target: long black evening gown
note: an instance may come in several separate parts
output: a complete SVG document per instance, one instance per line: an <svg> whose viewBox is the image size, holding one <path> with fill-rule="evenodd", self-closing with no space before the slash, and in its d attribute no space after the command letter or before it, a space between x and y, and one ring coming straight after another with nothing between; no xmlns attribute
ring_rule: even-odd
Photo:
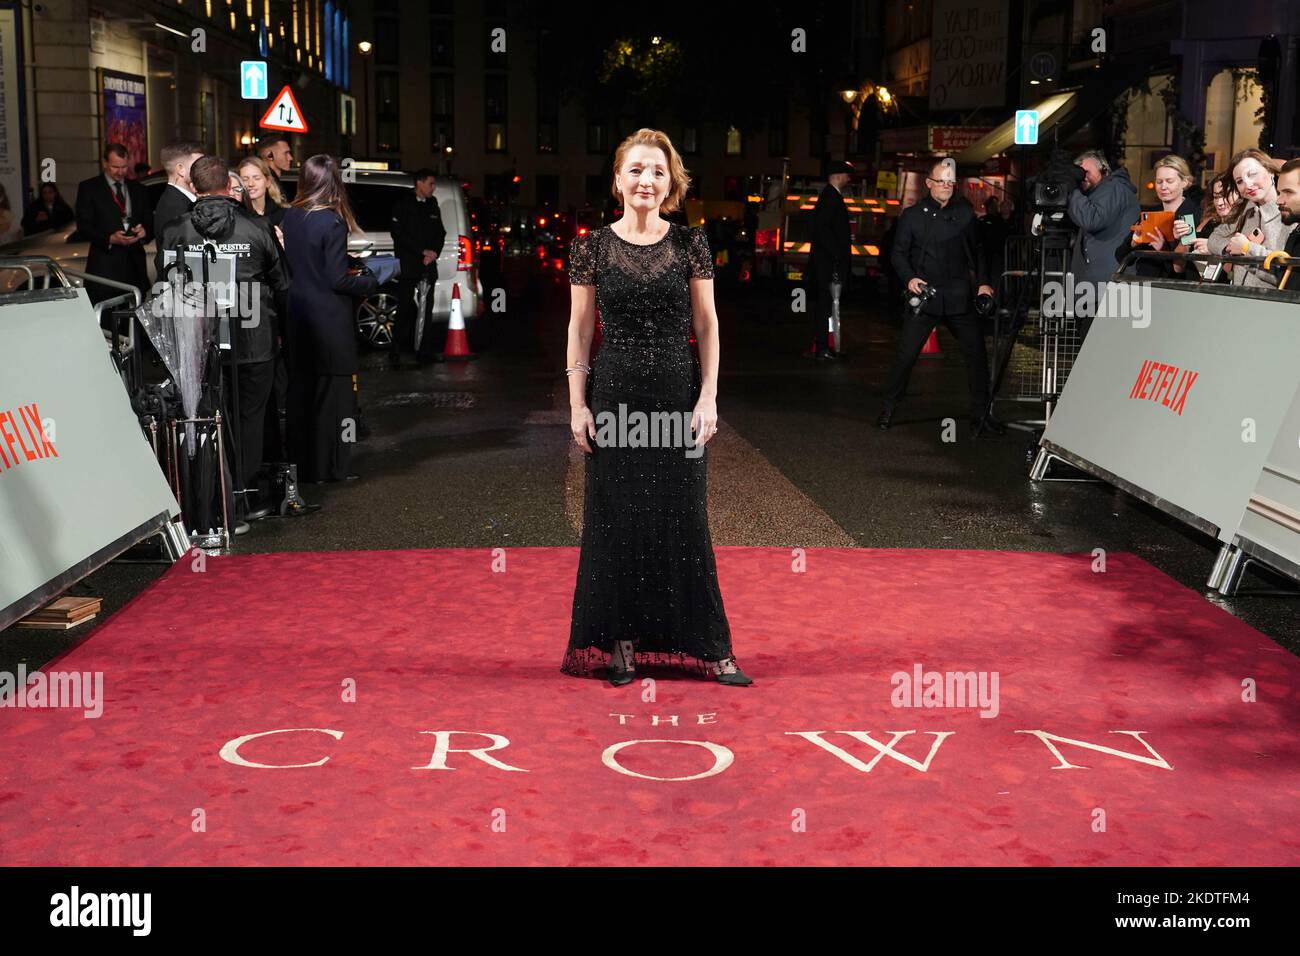
<svg viewBox="0 0 1300 956"><path fill-rule="evenodd" d="M710 662L733 660L730 633L719 588L707 516L706 447L688 452L684 447L618 447L596 439L585 461L584 521L569 644L560 670L580 677L603 673L616 641L631 641L635 648L634 665L666 665L708 676ZM574 240L570 252L570 284L595 286L603 339L587 382L587 401L600 431L602 411L618 416L620 403L630 412L674 412L685 415L685 432L700 391L699 359L689 340L692 322L690 278L713 278L712 257L705 231L673 223L663 238L646 246L627 242L606 226Z"/></svg>

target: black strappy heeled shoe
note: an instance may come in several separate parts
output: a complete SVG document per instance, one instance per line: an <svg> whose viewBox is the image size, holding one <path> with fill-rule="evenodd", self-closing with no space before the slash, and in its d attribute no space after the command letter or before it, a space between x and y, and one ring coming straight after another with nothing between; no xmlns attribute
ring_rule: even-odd
<svg viewBox="0 0 1300 956"><path fill-rule="evenodd" d="M723 664L730 663L735 669L731 672L715 671L715 679L721 684L733 686L747 686L753 683L752 679L743 673L733 658L726 661L717 662L720 668Z"/></svg>
<svg viewBox="0 0 1300 956"><path fill-rule="evenodd" d="M612 686L622 686L632 682L635 678L635 667L625 668L615 667L613 660L613 654L607 667L607 676ZM624 649L619 657L626 663L627 659L627 653ZM618 642L622 644L631 642Z"/></svg>
<svg viewBox="0 0 1300 956"><path fill-rule="evenodd" d="M607 673L609 681L613 686L622 686L632 682L635 677L635 671L631 669L622 669L616 668L611 665L607 669Z"/></svg>

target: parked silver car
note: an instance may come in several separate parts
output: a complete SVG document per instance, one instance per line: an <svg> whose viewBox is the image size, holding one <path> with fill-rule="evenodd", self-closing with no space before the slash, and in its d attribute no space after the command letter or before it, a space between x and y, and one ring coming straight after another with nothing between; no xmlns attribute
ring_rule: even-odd
<svg viewBox="0 0 1300 956"><path fill-rule="evenodd" d="M447 236L438 261L438 278L431 295L429 322L445 322L449 320L453 284L459 283L463 316L468 323L481 312L482 294L467 198L458 179L439 176L435 192ZM391 211L404 189L413 189L410 175L401 172L357 170L355 181L346 185L361 232L349 238L349 253L359 257L392 253ZM85 270L89 244L77 234L75 224L34 235L0 249L0 254L19 256L47 255L62 266L79 271ZM359 304L357 315L358 336L373 347L384 348L391 346L398 302L396 281L386 284ZM0 291L13 291L26 283L23 273L15 271L0 272ZM160 175L143 180L155 205L166 183ZM296 187L297 171L290 171L280 179L290 200ZM153 242L146 248L151 280L153 276Z"/></svg>

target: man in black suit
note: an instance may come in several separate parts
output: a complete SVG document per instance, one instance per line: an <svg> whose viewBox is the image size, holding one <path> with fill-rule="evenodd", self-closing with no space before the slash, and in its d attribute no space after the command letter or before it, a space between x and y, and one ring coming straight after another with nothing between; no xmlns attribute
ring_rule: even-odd
<svg viewBox="0 0 1300 956"><path fill-rule="evenodd" d="M974 427L997 434L1005 433L1005 426L988 414L989 369L981 321L975 310L976 294L994 295L994 289L988 284L987 265L973 204L957 194L956 162L947 157L935 162L926 181L929 193L901 213L890 262L909 292L918 299L917 307L907 309L895 361L884 392L884 407L876 422L882 428L890 428L895 408L903 399L910 373L930 333L941 320L955 335L966 360L970 402L969 415Z"/></svg>
<svg viewBox="0 0 1300 956"><path fill-rule="evenodd" d="M153 216L148 193L142 184L126 179L130 170L129 155L125 147L119 144L109 144L103 153L102 173L80 183L76 199L76 219L78 232L90 242L86 270L88 274L136 286L143 293L147 292L149 280L144 246L152 237ZM92 302L98 302L121 294L120 290L89 280L86 290Z"/></svg>
<svg viewBox="0 0 1300 956"><path fill-rule="evenodd" d="M413 172L414 190L397 201L393 209L391 227L394 249L400 264L397 320L390 360L394 364L400 363L402 351L416 352L414 337L417 317L414 297L420 278L427 277L430 283L430 298L425 307L431 307L432 287L437 279L437 261L447 235L435 194L437 176L432 169L422 168ZM428 363L436 353L435 336L426 328L416 359Z"/></svg>
<svg viewBox="0 0 1300 956"><path fill-rule="evenodd" d="M851 266L850 232L849 217L841 192L854 174L854 167L849 162L836 162L830 166L826 185L820 193L814 214L809 273L812 297L810 319L813 342L809 355L817 359L837 358L840 353L829 350L829 322L832 311L832 282L841 283L841 296L847 287Z"/></svg>
<svg viewBox="0 0 1300 956"><path fill-rule="evenodd" d="M169 144L162 149L160 157L163 171L168 177L168 182L159 198L154 211L154 235L160 238L163 234L163 227L191 211L194 205L196 198L190 179L190 169L194 161L203 155L202 146L196 142L183 141ZM158 279L163 277L163 242L158 240L155 257L155 272Z"/></svg>
<svg viewBox="0 0 1300 956"><path fill-rule="evenodd" d="M255 148L255 154L266 162L283 193L284 188L280 178L293 168L293 155L291 146L284 135L272 133L259 140Z"/></svg>

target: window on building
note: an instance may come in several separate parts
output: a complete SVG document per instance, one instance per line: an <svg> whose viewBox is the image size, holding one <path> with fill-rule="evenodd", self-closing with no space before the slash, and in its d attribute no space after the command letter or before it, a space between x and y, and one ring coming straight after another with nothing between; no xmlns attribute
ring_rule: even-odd
<svg viewBox="0 0 1300 956"><path fill-rule="evenodd" d="M1263 122L1255 116L1262 103L1262 89L1256 69L1224 69L1213 77L1207 89L1205 119L1205 153L1207 158L1206 181L1212 176L1226 171L1228 162L1235 153L1245 148L1258 146Z"/></svg>
<svg viewBox="0 0 1300 956"><path fill-rule="evenodd" d="M324 7L324 18L325 36L323 73L327 81L334 82L335 78L335 54L336 50L334 28L335 14L332 0L326 0Z"/></svg>
<svg viewBox="0 0 1300 956"><path fill-rule="evenodd" d="M400 20L394 17L380 16L377 11L374 20L375 35L373 53L376 66L397 66L400 61Z"/></svg>
<svg viewBox="0 0 1300 956"><path fill-rule="evenodd" d="M201 92L201 134L200 138L205 148L205 152L211 155L220 155L217 146L217 125L216 102L214 94L210 92Z"/></svg>
<svg viewBox="0 0 1300 956"><path fill-rule="evenodd" d="M558 139L559 99L552 88L544 84L539 84L537 106L537 152L542 153L554 153L559 149Z"/></svg>
<svg viewBox="0 0 1300 956"><path fill-rule="evenodd" d="M351 89L350 78L351 50L349 41L350 27L350 21L347 17L342 20L341 41L341 46L344 54L341 59L342 65L342 78L341 85L346 89Z"/></svg>
<svg viewBox="0 0 1300 956"><path fill-rule="evenodd" d="M552 174L539 174L536 178L536 202L538 206L554 210L559 207L559 176Z"/></svg>
<svg viewBox="0 0 1300 956"><path fill-rule="evenodd" d="M605 154L610 150L607 124L602 121L588 122L587 129L587 152L594 154Z"/></svg>
<svg viewBox="0 0 1300 956"><path fill-rule="evenodd" d="M787 155L788 147L788 128L783 120L773 120L768 127L768 151L770 157L782 157Z"/></svg>
<svg viewBox="0 0 1300 956"><path fill-rule="evenodd" d="M508 65L507 22L504 12L496 13L492 11L493 4L485 4L485 17L484 22L485 66L492 69L506 69ZM504 11L504 5L500 6Z"/></svg>
<svg viewBox="0 0 1300 956"><path fill-rule="evenodd" d="M826 155L828 151L827 140L827 132L815 122L809 124L809 153L814 158L820 158Z"/></svg>
<svg viewBox="0 0 1300 956"><path fill-rule="evenodd" d="M449 74L435 74L432 79L431 90L431 143L436 152L441 152L448 146L454 147L454 77Z"/></svg>
<svg viewBox="0 0 1300 956"><path fill-rule="evenodd" d="M485 149L489 152L506 152L507 145L507 75L498 73L486 74L484 102L486 133Z"/></svg>
<svg viewBox="0 0 1300 956"><path fill-rule="evenodd" d="M377 151L381 153L395 153L400 151L400 121L399 98L400 85L399 74L395 71L377 71L375 75L376 119L375 130Z"/></svg>
<svg viewBox="0 0 1300 956"><path fill-rule="evenodd" d="M454 63L454 25L452 21L440 18L432 18L431 23L431 65L437 67L452 67Z"/></svg>
<svg viewBox="0 0 1300 956"><path fill-rule="evenodd" d="M484 197L489 202L498 202L507 203L511 200L510 174L486 174L485 179Z"/></svg>
<svg viewBox="0 0 1300 956"><path fill-rule="evenodd" d="M743 154L743 144L742 135L740 129L734 126L729 126L726 132L726 144L725 149L726 155L733 156L738 156Z"/></svg>
<svg viewBox="0 0 1300 956"><path fill-rule="evenodd" d="M687 125L683 130L681 151L685 154L697 154L699 151L699 136L698 127L691 125Z"/></svg>
<svg viewBox="0 0 1300 956"><path fill-rule="evenodd" d="M1126 110L1127 124L1124 136L1124 157L1110 157L1111 163L1120 158L1138 188L1138 200L1141 205L1158 204L1154 188L1152 166L1158 155L1169 152L1172 147L1172 120L1168 113L1161 92L1168 89L1173 80L1171 75L1158 75L1149 78L1149 92L1131 95Z"/></svg>

